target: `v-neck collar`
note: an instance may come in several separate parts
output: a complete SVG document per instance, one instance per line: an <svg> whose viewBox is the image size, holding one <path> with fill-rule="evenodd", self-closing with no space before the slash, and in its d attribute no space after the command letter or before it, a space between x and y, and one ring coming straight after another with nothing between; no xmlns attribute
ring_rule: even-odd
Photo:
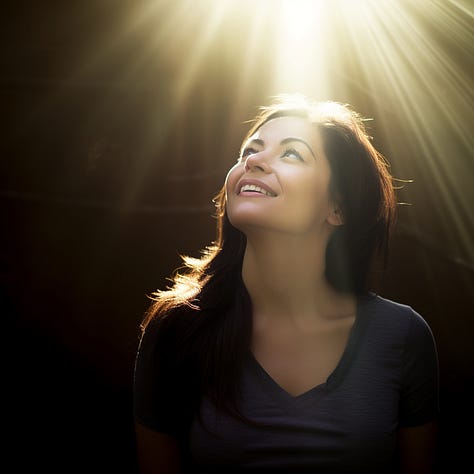
<svg viewBox="0 0 474 474"><path fill-rule="evenodd" d="M368 293L368 294L357 298L356 311L356 315L355 320L351 328L346 346L340 359L337 365L328 377L326 381L311 388L301 394L294 396L285 390L281 385L277 383L256 359L251 350L248 351L248 357L249 367L260 382L262 387L272 399L276 397L285 402L290 402L299 403L312 398L317 394L330 391L336 389L343 380L355 357L360 340L363 335L368 322L365 311L361 311L363 307L371 302L375 297L375 293Z"/></svg>

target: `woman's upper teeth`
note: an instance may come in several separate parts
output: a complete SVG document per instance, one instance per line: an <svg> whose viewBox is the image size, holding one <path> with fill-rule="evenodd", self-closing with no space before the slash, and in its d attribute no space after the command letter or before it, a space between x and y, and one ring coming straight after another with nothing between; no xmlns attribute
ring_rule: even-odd
<svg viewBox="0 0 474 474"><path fill-rule="evenodd" d="M243 186L242 186L240 190L240 192L249 191L258 192L269 196L273 196L274 195L261 187L253 184L247 184Z"/></svg>

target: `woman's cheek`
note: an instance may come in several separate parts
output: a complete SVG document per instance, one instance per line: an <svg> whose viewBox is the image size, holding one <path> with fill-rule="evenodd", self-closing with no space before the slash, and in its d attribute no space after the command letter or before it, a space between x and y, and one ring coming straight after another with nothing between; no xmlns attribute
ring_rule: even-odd
<svg viewBox="0 0 474 474"><path fill-rule="evenodd" d="M240 177L239 169L242 169L242 164L238 163L236 163L228 172L226 177L225 182L226 197L235 189L237 182L239 175Z"/></svg>

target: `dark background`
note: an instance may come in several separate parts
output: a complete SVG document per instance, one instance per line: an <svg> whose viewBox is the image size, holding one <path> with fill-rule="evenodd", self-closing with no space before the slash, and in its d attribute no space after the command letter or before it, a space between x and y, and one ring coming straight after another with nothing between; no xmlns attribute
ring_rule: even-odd
<svg viewBox="0 0 474 474"><path fill-rule="evenodd" d="M212 199L236 157L247 119L277 91L273 82L272 7L268 7L257 41L248 31L253 15L252 2L230 2L209 34L213 7L227 2L195 1L46 1L4 2L0 19L1 50L0 93L1 112L0 171L1 238L0 249L4 362L3 378L4 444L12 473L41 468L49 472L136 472L131 410L132 367L138 340L138 326L153 291L166 285L166 279L180 262L179 254L196 255L215 238ZM469 458L472 411L474 352L474 298L472 106L473 15L472 2L396 2L398 15L392 20L409 24L406 38L395 31L381 30L385 39L391 39L392 59L376 49L378 38L361 50L340 23L341 1L328 13L339 28L337 54L328 55L325 72L332 86L328 98L350 103L365 116L375 118L370 126L377 147L389 158L395 176L414 180L400 191L400 199L412 205L401 207L387 272L374 287L385 296L411 305L428 320L437 341L440 359L442 426L439 472L456 472ZM299 91L315 97L321 92L315 83Z"/></svg>

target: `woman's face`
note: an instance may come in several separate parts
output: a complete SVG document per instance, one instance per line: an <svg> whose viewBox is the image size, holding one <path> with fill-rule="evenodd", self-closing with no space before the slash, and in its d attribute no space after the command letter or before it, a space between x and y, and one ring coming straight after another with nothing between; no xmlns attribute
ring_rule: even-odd
<svg viewBox="0 0 474 474"><path fill-rule="evenodd" d="M305 119L297 117L278 117L263 124L248 141L243 144L241 155L237 163L229 172L226 179L226 209L229 220L237 228L248 235L252 230L264 229L296 235L319 234L330 226L339 225L341 221L329 196L330 168L323 150L321 139L317 128Z"/></svg>

